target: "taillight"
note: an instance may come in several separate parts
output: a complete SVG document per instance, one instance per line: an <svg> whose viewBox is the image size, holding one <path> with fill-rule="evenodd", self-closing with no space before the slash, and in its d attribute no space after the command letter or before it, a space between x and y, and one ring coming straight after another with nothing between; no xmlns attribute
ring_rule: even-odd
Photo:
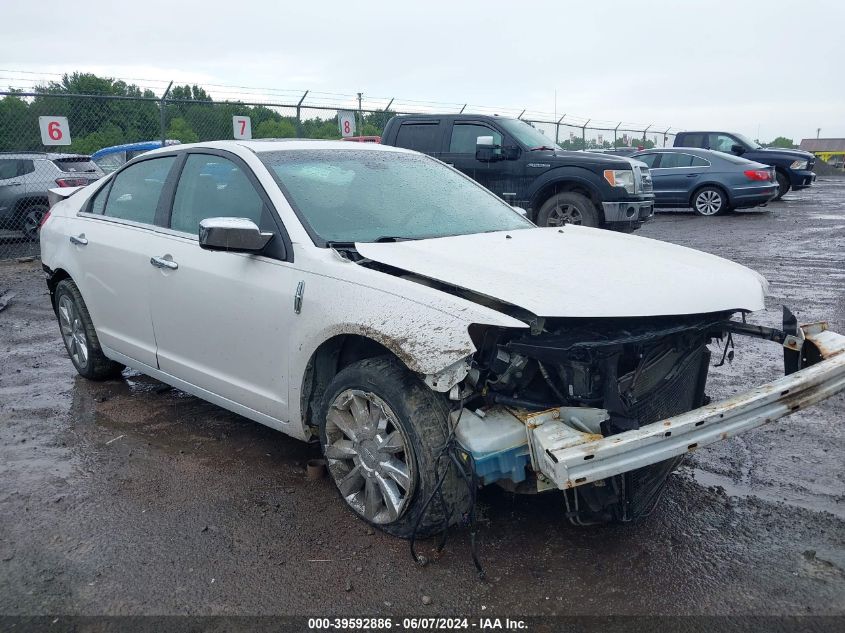
<svg viewBox="0 0 845 633"><path fill-rule="evenodd" d="M43 216L39 224L39 230L42 228L49 218L50 218L51 214L50 210L48 210Z"/></svg>
<svg viewBox="0 0 845 633"><path fill-rule="evenodd" d="M60 187L70 187L85 186L88 184L88 180L83 178L60 178L55 180L56 184Z"/></svg>
<svg viewBox="0 0 845 633"><path fill-rule="evenodd" d="M749 180L756 181L767 181L771 180L771 173L767 170L745 170L744 174Z"/></svg>

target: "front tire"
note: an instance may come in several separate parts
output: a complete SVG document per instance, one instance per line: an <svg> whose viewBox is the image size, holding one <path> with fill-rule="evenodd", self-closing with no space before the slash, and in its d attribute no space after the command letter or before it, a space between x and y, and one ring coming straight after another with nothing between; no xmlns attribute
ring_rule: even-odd
<svg viewBox="0 0 845 633"><path fill-rule="evenodd" d="M722 190L715 187L704 187L695 192L692 198L692 207L695 212L700 215L709 217L724 214L728 209L728 203L726 195Z"/></svg>
<svg viewBox="0 0 845 633"><path fill-rule="evenodd" d="M55 307L63 340L69 356L78 373L86 378L94 380L104 380L115 377L122 371L124 366L107 358L103 353L88 310L75 283L68 278L58 282L54 295Z"/></svg>
<svg viewBox="0 0 845 633"><path fill-rule="evenodd" d="M791 186L789 179L787 175L779 171L776 172L776 177L778 185L778 191L777 195L773 200L779 200L790 190Z"/></svg>
<svg viewBox="0 0 845 633"><path fill-rule="evenodd" d="M395 359L387 356L356 362L342 369L327 387L319 414L320 440L330 474L342 498L357 515L372 525L390 534L404 538L410 538L416 526L418 536L430 535L459 520L469 508L469 492L445 453L438 462L438 456L448 437L448 408L442 396L432 391ZM433 496L439 478L447 467L447 473L441 487L442 504L438 494L425 508L426 502Z"/></svg>
<svg viewBox="0 0 845 633"><path fill-rule="evenodd" d="M572 192L563 192L550 197L541 207L537 217L537 225L546 227L555 226L562 226L566 224L573 224L594 227L599 227L599 215L591 200L580 194Z"/></svg>

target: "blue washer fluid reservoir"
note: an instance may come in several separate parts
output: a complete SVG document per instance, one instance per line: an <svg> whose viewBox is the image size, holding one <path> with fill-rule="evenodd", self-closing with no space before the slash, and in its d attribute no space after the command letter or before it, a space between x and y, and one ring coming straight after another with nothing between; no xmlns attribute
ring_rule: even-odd
<svg viewBox="0 0 845 633"><path fill-rule="evenodd" d="M465 451L472 455L475 465L476 474L485 485L500 479L509 479L516 483L526 480L526 467L530 465L530 455L526 428L524 424L504 407L497 406L479 414L464 408L455 432L456 438ZM452 424L456 423L458 412L452 412Z"/></svg>

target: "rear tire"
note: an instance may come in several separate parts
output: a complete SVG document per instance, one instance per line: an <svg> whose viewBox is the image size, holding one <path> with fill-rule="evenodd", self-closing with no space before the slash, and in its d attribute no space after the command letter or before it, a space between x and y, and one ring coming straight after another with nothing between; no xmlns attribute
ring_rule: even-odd
<svg viewBox="0 0 845 633"><path fill-rule="evenodd" d="M774 200L779 200L790 190L791 186L789 179L787 175L779 171L776 172L776 177L778 185L778 193Z"/></svg>
<svg viewBox="0 0 845 633"><path fill-rule="evenodd" d="M19 218L17 223L25 238L29 241L37 241L39 237L40 224L49 209L48 205L38 202L24 204L18 212L17 217Z"/></svg>
<svg viewBox="0 0 845 633"><path fill-rule="evenodd" d="M318 418L320 441L328 466L329 473L346 504L363 520L392 535L409 539L418 523L417 536L428 536L461 519L470 506L469 491L445 453L437 465L437 458L447 438L448 407L443 397L432 391L393 357L379 357L356 362L342 369L329 384L322 401ZM437 494L425 508L445 467L449 469L441 487L443 504Z"/></svg>
<svg viewBox="0 0 845 633"><path fill-rule="evenodd" d="M58 282L54 295L55 307L63 340L69 356L79 374L86 378L99 381L116 377L120 374L124 366L109 359L103 354L89 312L75 283L68 278Z"/></svg>
<svg viewBox="0 0 845 633"><path fill-rule="evenodd" d="M567 224L573 224L591 227L599 227L599 215L591 200L580 194L572 192L563 192L550 197L541 207L537 217L537 225L546 227L561 226Z"/></svg>
<svg viewBox="0 0 845 633"><path fill-rule="evenodd" d="M695 192L692 197L691 201L691 205L694 211L698 214L706 217L720 215L728 211L728 202L726 194L720 188L709 186L705 186Z"/></svg>

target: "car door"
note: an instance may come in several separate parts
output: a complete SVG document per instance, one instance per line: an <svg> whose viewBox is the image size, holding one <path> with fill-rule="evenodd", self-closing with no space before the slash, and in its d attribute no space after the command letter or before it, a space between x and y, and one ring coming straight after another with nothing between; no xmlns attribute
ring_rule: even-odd
<svg viewBox="0 0 845 633"><path fill-rule="evenodd" d="M709 163L704 167L693 155L679 152L660 152L660 161L658 167L651 171L655 189L660 185L661 195L661 205L668 205L688 206L691 194L701 179L702 173L708 168Z"/></svg>
<svg viewBox="0 0 845 633"><path fill-rule="evenodd" d="M280 421L287 421L288 370L288 337L294 312L294 297L300 277L287 261L292 251L285 244L284 231L267 196L248 166L230 153L187 153L174 191L167 232L160 234L154 249L146 255L157 259L151 293L152 317L157 344L159 369L206 391ZM252 219L262 230L275 233L265 255L204 250L198 243L198 222L208 217L236 217Z"/></svg>
<svg viewBox="0 0 845 633"><path fill-rule="evenodd" d="M517 185L512 176L513 161L500 159L492 161L480 161L476 159L477 137L489 136L493 137L493 145L501 147L505 144L502 132L483 122L465 121L454 121L450 130L441 160L461 171L480 184L512 204L518 196ZM501 149L496 151L501 155Z"/></svg>
<svg viewBox="0 0 845 633"><path fill-rule="evenodd" d="M171 155L143 160L120 171L96 193L75 217L69 219L69 240L74 253L76 272L74 279L90 312L100 343L105 347L151 367L156 367L156 346L150 310L150 282L152 278L150 255L154 250L159 228L155 225L162 212L163 191L177 159Z"/></svg>

